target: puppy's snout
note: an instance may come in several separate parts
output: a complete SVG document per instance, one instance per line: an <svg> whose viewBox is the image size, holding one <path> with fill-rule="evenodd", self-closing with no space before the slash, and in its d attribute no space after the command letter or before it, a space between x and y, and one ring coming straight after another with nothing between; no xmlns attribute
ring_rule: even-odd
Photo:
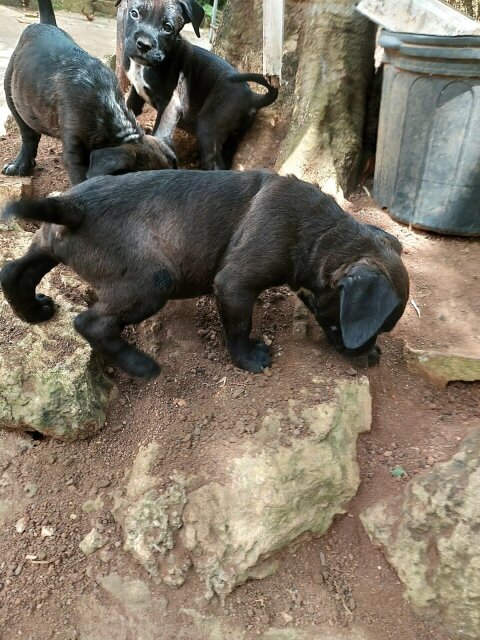
<svg viewBox="0 0 480 640"><path fill-rule="evenodd" d="M136 45L138 49L142 54L146 53L152 49L154 45L153 41L145 36L139 36L136 41Z"/></svg>

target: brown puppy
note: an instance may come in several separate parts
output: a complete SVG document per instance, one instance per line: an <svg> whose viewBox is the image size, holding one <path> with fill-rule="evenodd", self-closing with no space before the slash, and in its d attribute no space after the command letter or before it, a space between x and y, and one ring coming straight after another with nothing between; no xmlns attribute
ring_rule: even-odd
<svg viewBox="0 0 480 640"><path fill-rule="evenodd" d="M19 317L31 323L47 320L54 314L54 301L34 291L43 276L61 261L97 290L98 302L75 318L75 327L92 346L129 374L146 377L158 374L158 364L122 339L121 332L126 325L138 323L160 310L169 299L188 298L215 292L226 336L227 347L236 366L257 373L272 363L266 344L250 337L255 299L266 288L286 284L301 296L336 349L348 355L366 354L377 361L376 335L392 329L403 313L408 299L409 285L407 272L400 258L401 246L397 239L375 227L358 223L318 188L297 179L260 171L237 172L159 171L96 178L74 188L59 197L13 203L6 208L5 215L47 221L37 233L26 256L6 264L0 272L0 281L5 295Z"/></svg>

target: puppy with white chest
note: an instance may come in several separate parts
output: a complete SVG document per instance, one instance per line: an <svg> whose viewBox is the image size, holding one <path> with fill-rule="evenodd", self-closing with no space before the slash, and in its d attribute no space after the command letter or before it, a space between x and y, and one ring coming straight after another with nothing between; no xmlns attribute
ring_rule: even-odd
<svg viewBox="0 0 480 640"><path fill-rule="evenodd" d="M125 326L141 322L160 310L171 299L190 298L214 292L224 328L227 348L235 365L256 374L272 363L269 351L263 341L252 337L252 313L258 295L269 287L288 285L306 303L335 349L347 356L367 355L372 364L378 360L377 334L391 331L404 312L409 293L409 278L401 259L401 245L396 238L378 228L357 222L316 187L291 177L283 177L264 171L231 172L161 171L95 178L73 188L58 197L11 203L4 216L44 221L25 256L5 264L0 272L0 284L14 312L28 323L47 321L54 313L54 301L35 291L42 277L61 262L67 265L96 290L97 302L75 318L75 328L100 353L129 374L148 378L160 371L156 362L125 341L121 334Z"/></svg>
<svg viewBox="0 0 480 640"><path fill-rule="evenodd" d="M98 59L91 56L77 45L69 35L57 27L51 0L39 0L40 24L29 25L23 32L8 64L5 79L5 90L7 104L20 130L22 141L21 149L17 157L2 169L5 175L31 175L34 165L41 134L61 139L63 144L63 161L71 184L76 185L91 176L176 167L175 153L165 141L146 135L136 121L134 115L126 106L115 74Z"/></svg>
<svg viewBox="0 0 480 640"><path fill-rule="evenodd" d="M186 23L192 23L197 36L204 14L203 9L193 0L127 0L124 27L124 67L132 86L127 104L138 116L146 102L158 111L153 133L171 140L176 125L197 136L202 169L206 170L230 168L239 142L254 120L256 113L276 100L279 92L260 74L240 74L229 63L205 49L191 45L181 37L180 33ZM248 85L248 81L259 83L267 89L267 93L259 94L252 91Z"/></svg>

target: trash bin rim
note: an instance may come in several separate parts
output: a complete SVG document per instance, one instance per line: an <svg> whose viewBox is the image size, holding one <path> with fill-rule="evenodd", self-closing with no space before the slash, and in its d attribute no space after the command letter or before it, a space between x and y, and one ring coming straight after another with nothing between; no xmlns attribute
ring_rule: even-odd
<svg viewBox="0 0 480 640"><path fill-rule="evenodd" d="M427 34L417 34L413 33L392 31L384 28L381 31L379 44L383 47L382 39L389 38L388 46L392 46L392 39L397 38L400 44L408 44L426 46L443 47L457 47L461 48L468 47L480 47L480 35L471 35L467 36L461 35L442 36Z"/></svg>

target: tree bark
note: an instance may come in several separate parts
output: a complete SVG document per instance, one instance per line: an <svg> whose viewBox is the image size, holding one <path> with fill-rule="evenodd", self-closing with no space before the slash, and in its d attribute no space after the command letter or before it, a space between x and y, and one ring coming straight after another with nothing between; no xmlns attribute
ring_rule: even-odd
<svg viewBox="0 0 480 640"><path fill-rule="evenodd" d="M480 0L446 0L447 4L458 10L463 12L475 19L478 20L480 19Z"/></svg>
<svg viewBox="0 0 480 640"><path fill-rule="evenodd" d="M126 1L122 0L118 8L117 13L116 51L116 66L115 70L119 81L122 92L125 92L128 86L128 80L123 65L124 39L124 19L126 7Z"/></svg>
<svg viewBox="0 0 480 640"><path fill-rule="evenodd" d="M348 194L356 185L362 154L366 107L374 66L375 26L355 11L355 3L351 0L286 0L283 83L279 100L267 110L259 113L257 121L239 151L236 165L243 168L262 164L274 168L282 173L291 173L317 183L328 191L337 195ZM262 3L257 0L229 0L215 45L215 50L242 71L262 72Z"/></svg>

